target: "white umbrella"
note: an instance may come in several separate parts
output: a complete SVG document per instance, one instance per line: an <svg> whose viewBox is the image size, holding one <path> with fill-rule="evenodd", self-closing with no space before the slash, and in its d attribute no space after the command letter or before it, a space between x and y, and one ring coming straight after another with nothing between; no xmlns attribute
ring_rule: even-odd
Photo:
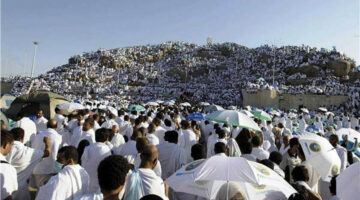
<svg viewBox="0 0 360 200"><path fill-rule="evenodd" d="M161 100L157 100L156 103L161 104L163 104L165 102Z"/></svg>
<svg viewBox="0 0 360 200"><path fill-rule="evenodd" d="M329 111L324 107L319 107L318 109L321 111L325 112Z"/></svg>
<svg viewBox="0 0 360 200"><path fill-rule="evenodd" d="M258 125L254 122L255 121L246 115L238 111L230 110L220 110L209 114L205 117L206 119L220 123L224 123L233 126L237 126L258 131L262 131L261 130Z"/></svg>
<svg viewBox="0 0 360 200"><path fill-rule="evenodd" d="M341 162L336 150L329 142L328 140L315 134L310 135L302 135L299 137L299 141L303 150L306 159L314 168L321 176L324 181L329 182L332 176L336 175L340 172Z"/></svg>
<svg viewBox="0 0 360 200"><path fill-rule="evenodd" d="M289 184L285 181L278 180L283 183L274 184L270 184L257 186L253 184L247 183L240 183L242 193L246 198L247 199L252 199L257 200L257 199L261 200L272 199L279 199L277 200L284 199L288 199L289 196L297 192L296 191L290 184Z"/></svg>
<svg viewBox="0 0 360 200"><path fill-rule="evenodd" d="M111 113L116 116L118 116L118 112L116 108L109 106L107 106L107 110Z"/></svg>
<svg viewBox="0 0 360 200"><path fill-rule="evenodd" d="M286 181L275 172L267 167L261 164L255 162L249 161L241 157L212 156L208 159L204 161L196 167L197 169L193 172L195 184L207 184L212 183L211 187L213 190L217 189L220 185L230 181L237 182L243 184L244 190L242 193L250 199L252 195L256 194L260 195L262 191L264 196L268 196L266 194L274 193L277 191L284 195L280 196L278 192L278 196L287 198L292 194L296 192ZM255 188L254 189L246 192L246 186ZM240 170L234 170L234 166L236 166ZM209 193L211 194L218 193L213 191ZM267 188L266 191L260 189L264 189ZM274 188L270 188L271 185Z"/></svg>
<svg viewBox="0 0 360 200"><path fill-rule="evenodd" d="M213 156L208 159L201 165L200 165L195 173L196 179L195 177L195 182L200 181L200 182L205 181L232 181L249 182L253 184L259 185L264 184L260 179L262 172L260 168L257 168L252 165L250 165L250 161L247 161L245 158L239 157ZM237 167L242 170L234 170L234 166L238 166Z"/></svg>
<svg viewBox="0 0 360 200"><path fill-rule="evenodd" d="M243 113L249 117L254 117L254 116L250 111L246 110L242 110L239 112Z"/></svg>
<svg viewBox="0 0 360 200"><path fill-rule="evenodd" d="M200 104L198 105L203 106L209 106L211 104L207 102L200 102Z"/></svg>
<svg viewBox="0 0 360 200"><path fill-rule="evenodd" d="M164 102L164 105L166 105L170 106L175 104L175 102L171 100L169 101Z"/></svg>
<svg viewBox="0 0 360 200"><path fill-rule="evenodd" d="M178 170L173 174L165 180L165 183L171 187L171 188L177 192L183 192L203 197L210 199L215 199L217 192L221 186L226 181L219 181L215 182L213 181L195 182L195 177L196 179L195 173L199 169L199 165L202 165L206 159L200 159L202 160L197 160L190 163L184 166Z"/></svg>
<svg viewBox="0 0 360 200"><path fill-rule="evenodd" d="M329 111L324 114L326 115L330 115L334 116L336 115L332 112L329 112Z"/></svg>
<svg viewBox="0 0 360 200"><path fill-rule="evenodd" d="M146 105L149 106L158 106L160 105L156 102L147 102Z"/></svg>
<svg viewBox="0 0 360 200"><path fill-rule="evenodd" d="M180 106L187 107L191 107L191 104L187 102L183 102L185 103L181 103Z"/></svg>
<svg viewBox="0 0 360 200"><path fill-rule="evenodd" d="M61 110L81 110L86 108L81 104L72 102L68 102L70 103L63 103L58 105L57 107Z"/></svg>
<svg viewBox="0 0 360 200"><path fill-rule="evenodd" d="M254 195L257 197L275 197L271 199L283 199L288 197L292 194L297 192L285 180L272 170L261 164L255 162L247 161L246 159L239 157L212 156L211 158L204 160L198 160L190 163L177 171L167 179L164 182L177 192L184 192L211 199L215 198L221 186L229 182L236 182L242 186L242 194L249 199ZM233 170L235 165L240 170ZM253 198L256 199L266 199L264 198Z"/></svg>
<svg viewBox="0 0 360 200"><path fill-rule="evenodd" d="M301 111L304 113L309 114L309 110L305 108L301 108Z"/></svg>
<svg viewBox="0 0 360 200"><path fill-rule="evenodd" d="M351 165L342 172L336 179L336 193L339 198L346 200L355 199L359 199L359 195L358 193L360 190L360 182L359 184L360 176L360 162L358 162Z"/></svg>
<svg viewBox="0 0 360 200"><path fill-rule="evenodd" d="M204 110L205 113L210 113L215 111L224 110L224 108L218 105L209 105L211 106L207 106Z"/></svg>

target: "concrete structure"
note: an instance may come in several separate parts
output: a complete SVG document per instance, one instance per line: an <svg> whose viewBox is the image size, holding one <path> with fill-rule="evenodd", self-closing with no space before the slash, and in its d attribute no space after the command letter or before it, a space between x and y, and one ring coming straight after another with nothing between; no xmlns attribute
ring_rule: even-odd
<svg viewBox="0 0 360 200"><path fill-rule="evenodd" d="M305 94L281 94L273 90L266 90L254 92L247 92L243 89L243 106L249 105L257 107L266 107L279 108L284 110L288 110L292 108L297 108L302 105L309 109L315 109L322 106L328 107L333 105L337 106L344 103L348 100L348 96L336 95L327 95Z"/></svg>

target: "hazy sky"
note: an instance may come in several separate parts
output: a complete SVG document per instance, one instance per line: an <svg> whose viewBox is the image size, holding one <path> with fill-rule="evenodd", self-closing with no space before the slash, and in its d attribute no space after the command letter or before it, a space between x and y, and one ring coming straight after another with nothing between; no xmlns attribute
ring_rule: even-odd
<svg viewBox="0 0 360 200"><path fill-rule="evenodd" d="M43 73L54 67L67 63L69 57L84 52L97 50L99 48L113 48L145 44L155 44L167 41L183 41L204 44L208 36L212 37L214 42L235 42L248 47L257 47L263 44L288 45L299 45L304 44L312 46L329 48L333 46L355 60L360 64L359 39L359 0L229 0L181 0L177 1L167 0L96 0L85 0L81 1L73 0L2 0L1 5L1 32L2 76L18 74L30 73L33 53L32 41L36 40L40 42L38 50L35 74Z"/></svg>

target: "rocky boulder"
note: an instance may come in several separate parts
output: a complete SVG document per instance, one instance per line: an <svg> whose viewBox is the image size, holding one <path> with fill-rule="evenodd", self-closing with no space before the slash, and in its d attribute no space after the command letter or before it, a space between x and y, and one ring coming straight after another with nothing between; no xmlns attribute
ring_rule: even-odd
<svg viewBox="0 0 360 200"><path fill-rule="evenodd" d="M341 60L342 61L330 61L328 65L328 69L329 68L333 70L334 70L334 75L338 77L340 77L344 76L349 75L350 70L351 72L352 64L350 62Z"/></svg>

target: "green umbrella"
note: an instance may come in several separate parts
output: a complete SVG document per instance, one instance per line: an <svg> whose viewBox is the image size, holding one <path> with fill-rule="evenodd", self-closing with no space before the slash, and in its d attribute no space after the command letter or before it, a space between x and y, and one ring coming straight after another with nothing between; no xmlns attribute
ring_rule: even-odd
<svg viewBox="0 0 360 200"><path fill-rule="evenodd" d="M261 120L270 121L272 121L272 117L267 113L261 110L254 110L256 111L252 111L252 115L253 114L255 118L257 118Z"/></svg>
<svg viewBox="0 0 360 200"><path fill-rule="evenodd" d="M205 118L209 120L230 125L233 126L237 126L253 130L260 131L262 130L258 127L258 126L251 118L244 114L240 112L233 110L218 110L207 115Z"/></svg>
<svg viewBox="0 0 360 200"><path fill-rule="evenodd" d="M146 110L143 106L136 104L132 104L134 105L130 105L128 108L129 111L136 111L141 112Z"/></svg>

